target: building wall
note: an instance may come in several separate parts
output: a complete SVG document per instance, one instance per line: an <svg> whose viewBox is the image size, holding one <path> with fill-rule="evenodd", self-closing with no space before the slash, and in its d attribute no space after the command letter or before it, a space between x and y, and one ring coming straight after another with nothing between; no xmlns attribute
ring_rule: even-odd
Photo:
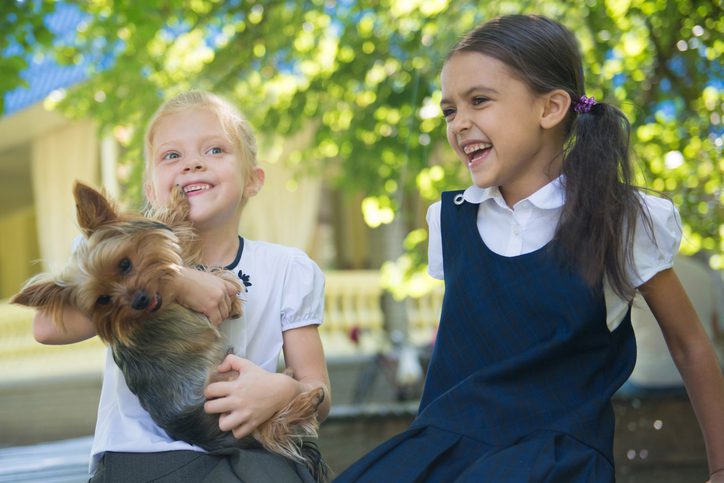
<svg viewBox="0 0 724 483"><path fill-rule="evenodd" d="M0 252L0 299L7 298L16 293L26 279L38 271L38 262L39 254L35 213L33 207L29 206L14 211L0 218L0 233L2 233L2 248Z"/></svg>

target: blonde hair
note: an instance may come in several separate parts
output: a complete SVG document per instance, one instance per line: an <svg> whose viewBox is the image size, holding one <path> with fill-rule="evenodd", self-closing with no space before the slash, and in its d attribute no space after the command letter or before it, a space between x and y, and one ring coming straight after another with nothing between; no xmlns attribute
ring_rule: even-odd
<svg viewBox="0 0 724 483"><path fill-rule="evenodd" d="M148 123L144 139L144 156L145 160L144 183L150 183L152 163L152 144L156 129L160 121L166 116L193 109L207 110L216 115L225 135L238 151L240 155L241 166L244 172L244 178L248 182L257 164L257 144L252 128L238 109L228 101L212 93L198 90L190 90L179 94L170 99L160 106Z"/></svg>

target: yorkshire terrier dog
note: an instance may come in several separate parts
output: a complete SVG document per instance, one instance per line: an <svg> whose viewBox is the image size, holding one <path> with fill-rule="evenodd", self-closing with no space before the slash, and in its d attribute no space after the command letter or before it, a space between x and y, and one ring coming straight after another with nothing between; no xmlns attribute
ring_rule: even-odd
<svg viewBox="0 0 724 483"><path fill-rule="evenodd" d="M169 282L179 275L180 265L200 269L200 252L194 230L189 218L190 204L181 190L176 189L167 208L149 211L145 216L134 213L121 213L110 200L89 186L76 182L74 189L78 223L86 237L60 274L41 273L30 280L10 302L48 311L62 328L62 308L70 306L87 315L92 321L100 338L110 346L115 362L121 370L128 386L156 423L174 439L186 441L210 451L231 447L251 447L256 439L267 450L306 464L317 479L324 480L326 474L317 453L307 451L301 440L318 435L317 408L325 395L320 388L299 395L249 437L238 440L229 432L222 432L218 426L218 416L204 412L204 389L209 382L236 378L239 373L217 373L216 368L232 350L217 329L205 316L177 304ZM240 281L231 271L211 268L210 273L236 284L241 291ZM241 301L234 296L231 318L242 314Z"/></svg>

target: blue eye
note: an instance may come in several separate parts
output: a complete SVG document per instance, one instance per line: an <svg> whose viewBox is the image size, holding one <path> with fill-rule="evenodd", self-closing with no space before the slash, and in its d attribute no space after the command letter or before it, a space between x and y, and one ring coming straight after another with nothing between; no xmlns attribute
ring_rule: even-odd
<svg viewBox="0 0 724 483"><path fill-rule="evenodd" d="M161 159L164 160L176 159L180 157L180 156L178 153L174 152L170 152L164 154Z"/></svg>
<svg viewBox="0 0 724 483"><path fill-rule="evenodd" d="M221 148L217 147L214 147L210 149L209 148L208 153L213 154L219 154L223 153L223 150Z"/></svg>

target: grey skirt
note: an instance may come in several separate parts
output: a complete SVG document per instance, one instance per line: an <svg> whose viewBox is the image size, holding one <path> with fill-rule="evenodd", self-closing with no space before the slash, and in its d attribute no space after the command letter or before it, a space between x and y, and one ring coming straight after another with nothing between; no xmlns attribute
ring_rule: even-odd
<svg viewBox="0 0 724 483"><path fill-rule="evenodd" d="M264 483L268 482L281 483L314 483L315 479L305 465L290 460L260 448L232 449L208 453L184 450L155 453L132 453L106 452L89 482L94 483L144 483L148 482L163 483Z"/></svg>

